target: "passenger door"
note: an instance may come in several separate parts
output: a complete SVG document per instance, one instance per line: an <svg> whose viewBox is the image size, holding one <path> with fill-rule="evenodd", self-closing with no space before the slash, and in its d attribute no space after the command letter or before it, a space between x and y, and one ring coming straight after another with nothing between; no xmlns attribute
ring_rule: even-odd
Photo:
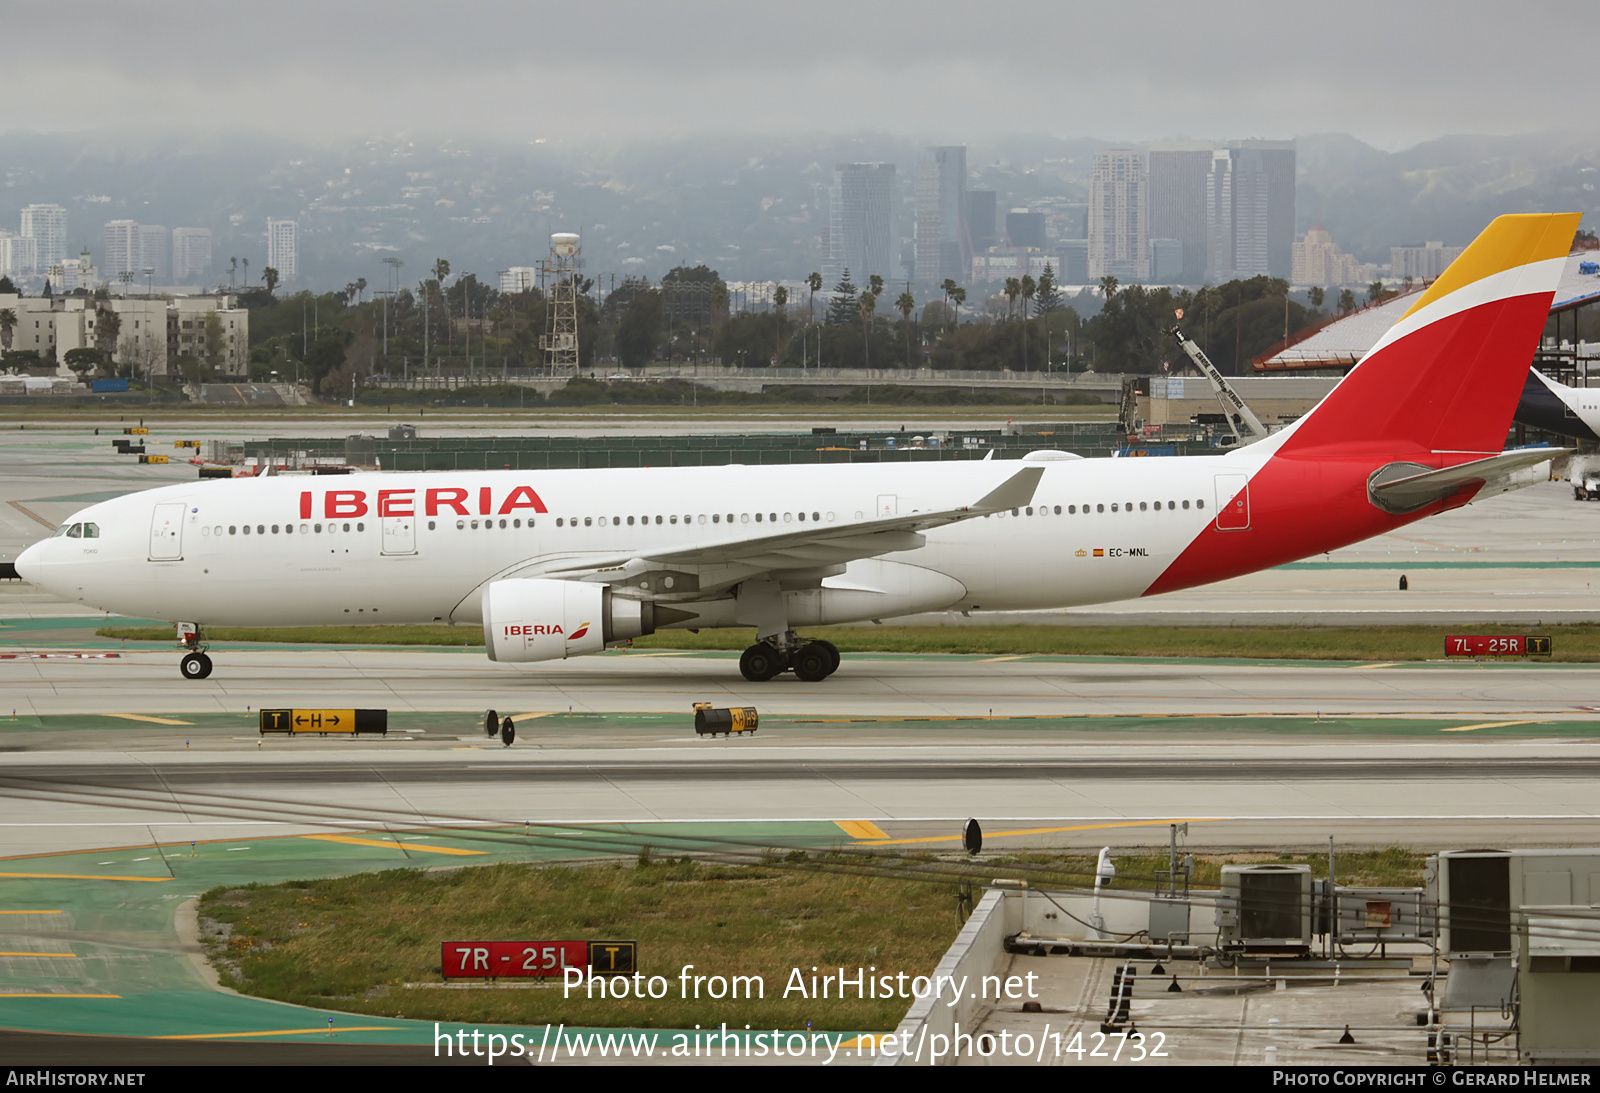
<svg viewBox="0 0 1600 1093"><path fill-rule="evenodd" d="M182 519L187 503L182 502L156 504L153 511L149 545L149 561L181 560L182 555Z"/></svg>
<svg viewBox="0 0 1600 1093"><path fill-rule="evenodd" d="M407 555L416 553L415 516L386 516L381 518L382 538L382 555Z"/></svg>
<svg viewBox="0 0 1600 1093"><path fill-rule="evenodd" d="M1248 476L1243 474L1217 474L1215 478L1215 499L1217 510L1215 525L1218 531L1249 530L1251 520L1249 511Z"/></svg>

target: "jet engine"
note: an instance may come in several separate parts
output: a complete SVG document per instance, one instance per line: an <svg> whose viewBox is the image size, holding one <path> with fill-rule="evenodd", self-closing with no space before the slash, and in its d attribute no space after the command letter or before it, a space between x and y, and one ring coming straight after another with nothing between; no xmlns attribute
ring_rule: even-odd
<svg viewBox="0 0 1600 1093"><path fill-rule="evenodd" d="M523 663L567 658L601 651L607 644L655 632L653 604L615 596L608 586L546 579L506 579L491 583L482 594L482 614L487 654L493 662Z"/></svg>

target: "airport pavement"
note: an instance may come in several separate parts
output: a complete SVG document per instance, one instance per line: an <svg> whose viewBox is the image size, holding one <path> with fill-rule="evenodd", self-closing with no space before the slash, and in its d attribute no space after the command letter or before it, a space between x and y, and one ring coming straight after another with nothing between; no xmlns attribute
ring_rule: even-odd
<svg viewBox="0 0 1600 1093"><path fill-rule="evenodd" d="M97 617L15 584L0 585L0 746L7 751L0 839L5 907L45 916L6 919L9 951L71 954L7 959L6 976L52 998L0 1001L0 1024L43 1031L319 1039L328 1014L229 998L208 989L173 926L175 907L208 885L387 868L635 854L644 843L679 852L743 855L799 847L957 852L960 820L978 816L998 850L1164 846L1168 823L1190 822L1189 846L1264 850L1326 846L1597 845L1600 815L1592 785L1600 764L1600 691L1588 666L1521 664L1309 664L1031 657L856 656L820 686L784 679L752 688L725 654L621 653L528 669L490 664L479 651L216 646L217 673L201 682L179 679L176 653L94 639ZM1384 538L1206 590L1033 618L1067 623L1495 621L1520 625L1600 619L1600 513L1552 483L1469 507ZM100 496L190 479L192 467L143 467L111 459L108 440L64 428L0 436L0 560ZM252 720L262 706L381 707L395 712L388 739L260 739ZM688 725L691 702L758 706L766 723L753 738L695 739ZM488 706L517 718L519 740L509 749L480 735L474 720ZM395 1043L393 1030L343 1031L337 1039ZM14 1059L35 1061L42 1042L25 1039Z"/></svg>

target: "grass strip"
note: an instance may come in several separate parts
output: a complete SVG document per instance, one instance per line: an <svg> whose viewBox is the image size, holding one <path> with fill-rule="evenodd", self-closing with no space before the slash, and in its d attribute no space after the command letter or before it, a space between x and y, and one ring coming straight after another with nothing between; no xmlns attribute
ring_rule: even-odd
<svg viewBox="0 0 1600 1093"><path fill-rule="evenodd" d="M876 1030L893 1028L909 1006L907 998L785 997L797 970L809 989L812 973L925 976L935 966L960 928L955 899L963 884L978 895L990 877L1025 877L1034 888L1083 890L1094 874L1093 857L1033 854L969 861L847 851L776 854L750 865L653 858L644 850L636 861L573 866L505 864L445 871L397 870L324 880L213 889L201 898L200 916L208 952L227 985L251 995L357 1013L466 1023L648 1028L730 1027ZM521 990L408 988L406 984L441 984L440 944L447 941L549 940L637 940L640 972L666 980L665 996L658 999L565 997L559 986ZM1403 847L1339 854L1339 881L1349 886L1419 886L1424 856ZM1326 876L1327 854L1196 854L1191 887L1215 889L1225 863L1308 864L1314 876ZM1114 857L1118 873L1107 898L1148 899L1168 861L1164 853L1145 851ZM683 969L691 976L760 977L762 997L716 999L684 988Z"/></svg>
<svg viewBox="0 0 1600 1093"><path fill-rule="evenodd" d="M803 637L830 640L844 653L933 653L1008 656L1086 656L1231 658L1353 661L1418 661L1443 659L1446 629L1436 626L1345 627L1082 627L1043 625L1002 625L998 626L842 627L807 628ZM211 641L373 645L482 646L482 631L473 627L417 626L329 626L288 628L208 628L207 635ZM691 631L673 630L634 640L632 648L641 650L738 651L755 639L749 628ZM1554 662L1600 662L1600 624L1573 624L1537 628L1536 632L1553 638ZM173 642L171 629L106 627L96 631L98 636L133 641ZM1452 627L1450 633L1510 634L1519 629L1487 623Z"/></svg>
<svg viewBox="0 0 1600 1093"><path fill-rule="evenodd" d="M499 865L442 872L399 870L327 880L212 890L203 898L200 911L212 957L230 987L267 998L358 1013L456 1022L650 1028L716 1027L725 1020L732 1028L892 1029L910 1004L908 1000L833 996L821 1001L783 993L797 967L809 985L812 967L927 975L959 930L951 886L935 882L857 876L776 866L707 864L690 860L646 861L580 867ZM637 940L640 972L667 980L665 998L588 999L580 989L565 999L560 985L521 990L408 988L404 984L441 984L440 945L447 941ZM691 964L690 976L760 977L762 997L711 999L709 983L685 998L680 975Z"/></svg>

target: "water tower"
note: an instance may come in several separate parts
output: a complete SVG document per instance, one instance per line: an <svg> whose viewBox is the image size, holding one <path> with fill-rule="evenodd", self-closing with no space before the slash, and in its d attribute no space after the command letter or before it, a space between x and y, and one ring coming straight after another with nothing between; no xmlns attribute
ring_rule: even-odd
<svg viewBox="0 0 1600 1093"><path fill-rule="evenodd" d="M552 233L549 257L542 262L542 269L551 288L547 306L547 332L541 343L551 375L576 374L579 362L578 341L577 282L581 259L580 236L574 232Z"/></svg>

